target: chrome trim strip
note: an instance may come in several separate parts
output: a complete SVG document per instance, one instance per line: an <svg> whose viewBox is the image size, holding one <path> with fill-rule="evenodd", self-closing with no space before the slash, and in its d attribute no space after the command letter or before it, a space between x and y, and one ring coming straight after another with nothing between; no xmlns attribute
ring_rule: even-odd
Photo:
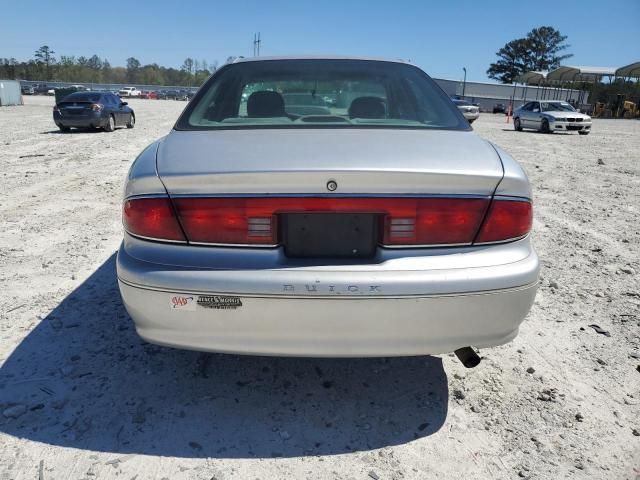
<svg viewBox="0 0 640 480"><path fill-rule="evenodd" d="M170 199L170 197L165 193L154 193L152 194L141 194L133 195L126 197L123 199L123 203L129 200L141 199L148 198L163 198Z"/></svg>
<svg viewBox="0 0 640 480"><path fill-rule="evenodd" d="M532 203L532 199L525 197L514 196L504 195L495 195L493 199L498 201L503 200L521 201L524 202Z"/></svg>
<svg viewBox="0 0 640 480"><path fill-rule="evenodd" d="M275 248L281 246L280 244L230 244L218 243L196 242L190 241L188 245L202 246L206 246L225 247L229 248L236 247L241 247L262 248Z"/></svg>
<svg viewBox="0 0 640 480"><path fill-rule="evenodd" d="M188 242L183 240L158 239L158 238L142 236L142 235L135 234L129 231L125 228L124 227L124 231L131 236L140 239L152 241L159 243L165 243L184 244L188 244Z"/></svg>
<svg viewBox="0 0 640 480"><path fill-rule="evenodd" d="M504 240L497 241L491 242L477 242L473 243L473 247L474 246L495 245L508 243L520 240L530 235L530 231L524 235Z"/></svg>
<svg viewBox="0 0 640 480"><path fill-rule="evenodd" d="M380 244L378 245L384 248L395 249L424 248L434 248L451 247L468 246L472 246L473 244L471 241L466 243L446 244L427 244L423 245L415 244L395 245Z"/></svg>
<svg viewBox="0 0 640 480"><path fill-rule="evenodd" d="M248 294L236 292L225 292L217 291L213 292L182 290L180 289L172 290L139 284L124 280L119 275L117 280L131 287L152 291L166 293L181 293L193 295L224 295L251 298L278 299L309 299L332 300L359 300L382 299L401 299L424 298L452 297L514 292L531 288L539 285L539 280L525 285L510 288L468 292L429 294L385 295L345 295L345 294L329 296L325 295L299 295L277 294Z"/></svg>
<svg viewBox="0 0 640 480"><path fill-rule="evenodd" d="M396 198L400 199L405 198L457 198L480 199L491 199L493 195L465 194L436 194L414 193L387 193L383 194L377 193L289 193L285 194L279 193L268 193L238 193L210 194L170 194L170 198Z"/></svg>
<svg viewBox="0 0 640 480"><path fill-rule="evenodd" d="M380 243L377 245L383 248L398 249L423 248L438 248L447 247L470 246L475 245L470 242L469 243L447 244L436 244L420 245L416 244L398 245L389 245ZM281 247L281 244L229 244L217 243L195 242L187 242L191 245L202 246L229 247L274 248Z"/></svg>

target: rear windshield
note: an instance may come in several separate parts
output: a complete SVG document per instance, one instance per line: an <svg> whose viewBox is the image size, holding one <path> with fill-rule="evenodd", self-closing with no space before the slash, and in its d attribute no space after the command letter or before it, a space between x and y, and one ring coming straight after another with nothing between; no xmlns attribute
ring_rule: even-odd
<svg viewBox="0 0 640 480"><path fill-rule="evenodd" d="M101 94L97 93L74 93L65 97L63 101L68 102L86 102L95 103L100 102Z"/></svg>
<svg viewBox="0 0 640 480"><path fill-rule="evenodd" d="M360 60L265 60L231 64L220 69L200 90L179 119L175 128L179 130L191 130L261 128L364 128L368 127L391 128L429 128L469 130L469 125L440 88L422 71L411 65L391 62Z"/></svg>

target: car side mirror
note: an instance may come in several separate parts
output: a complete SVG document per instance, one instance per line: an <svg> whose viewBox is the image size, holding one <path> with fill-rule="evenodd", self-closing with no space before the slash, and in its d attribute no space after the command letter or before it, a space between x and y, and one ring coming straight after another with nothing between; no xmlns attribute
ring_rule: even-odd
<svg viewBox="0 0 640 480"><path fill-rule="evenodd" d="M128 102L121 102L121 106L125 106L128 105Z"/></svg>

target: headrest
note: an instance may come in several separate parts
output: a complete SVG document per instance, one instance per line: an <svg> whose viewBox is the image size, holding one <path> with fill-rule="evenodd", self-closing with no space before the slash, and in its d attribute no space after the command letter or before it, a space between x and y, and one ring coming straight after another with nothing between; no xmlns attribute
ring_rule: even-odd
<svg viewBox="0 0 640 480"><path fill-rule="evenodd" d="M286 116L284 105L284 100L281 94L271 91L258 91L251 94L248 99L247 106L247 113L249 117L254 117L258 118L265 117L282 117Z"/></svg>
<svg viewBox="0 0 640 480"><path fill-rule="evenodd" d="M348 112L350 118L381 119L386 117L386 105L384 100L379 97L365 96L367 97L358 97L352 101Z"/></svg>

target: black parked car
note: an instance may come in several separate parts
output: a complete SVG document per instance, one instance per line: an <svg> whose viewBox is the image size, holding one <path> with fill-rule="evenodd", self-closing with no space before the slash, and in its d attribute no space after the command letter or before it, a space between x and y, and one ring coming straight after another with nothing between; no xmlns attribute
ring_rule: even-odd
<svg viewBox="0 0 640 480"><path fill-rule="evenodd" d="M65 97L53 108L53 117L54 121L61 131L69 131L70 127L81 128L102 128L109 133L119 126L125 126L132 129L135 124L135 114L128 104L112 93L94 92L76 92Z"/></svg>
<svg viewBox="0 0 640 480"><path fill-rule="evenodd" d="M499 113L504 113L506 112L506 108L504 104L500 103L496 104L495 104L493 108L493 112L494 114Z"/></svg>
<svg viewBox="0 0 640 480"><path fill-rule="evenodd" d="M180 97L180 92L177 90L163 90L163 98L165 99L169 99L178 100Z"/></svg>
<svg viewBox="0 0 640 480"><path fill-rule="evenodd" d="M46 84L37 84L34 86L34 90L35 94L42 95L46 95L51 88Z"/></svg>

